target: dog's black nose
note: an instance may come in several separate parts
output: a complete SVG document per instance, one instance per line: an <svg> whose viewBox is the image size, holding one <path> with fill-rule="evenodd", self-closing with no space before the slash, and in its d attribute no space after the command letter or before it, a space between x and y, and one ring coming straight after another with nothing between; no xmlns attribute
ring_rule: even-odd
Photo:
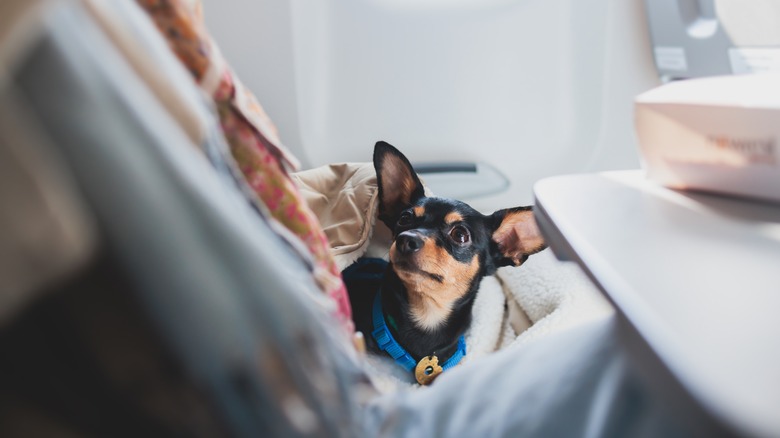
<svg viewBox="0 0 780 438"><path fill-rule="evenodd" d="M400 253L407 255L419 251L423 247L424 243L422 239L418 234L408 231L404 231L397 237L396 241L396 245Z"/></svg>

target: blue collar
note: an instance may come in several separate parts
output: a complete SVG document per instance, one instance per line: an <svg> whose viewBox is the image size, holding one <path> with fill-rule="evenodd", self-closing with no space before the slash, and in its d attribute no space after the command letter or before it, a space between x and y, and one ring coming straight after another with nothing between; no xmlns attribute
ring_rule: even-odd
<svg viewBox="0 0 780 438"><path fill-rule="evenodd" d="M374 329L372 334L380 349L386 352L401 366L408 371L413 371L417 364L413 357L394 339L386 324L382 309L381 298L381 290L376 295L373 306L373 325ZM458 341L457 351L441 366L444 371L457 365L466 353L466 346L464 337L462 334Z"/></svg>

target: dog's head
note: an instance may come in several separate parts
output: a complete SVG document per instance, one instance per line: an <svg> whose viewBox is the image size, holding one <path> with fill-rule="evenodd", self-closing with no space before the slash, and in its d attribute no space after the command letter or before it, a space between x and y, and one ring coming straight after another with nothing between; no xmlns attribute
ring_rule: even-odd
<svg viewBox="0 0 780 438"><path fill-rule="evenodd" d="M455 305L475 293L482 278L495 272L498 267L511 265L519 266L531 255L547 247L536 224L531 207L520 207L500 210L490 215L483 215L465 203L456 200L425 196L424 188L407 158L392 146L384 142L377 142L374 152L374 164L377 174L379 193L379 218L392 230L394 239L389 255L392 268L407 290L415 319L422 328L435 329L449 314Z"/></svg>

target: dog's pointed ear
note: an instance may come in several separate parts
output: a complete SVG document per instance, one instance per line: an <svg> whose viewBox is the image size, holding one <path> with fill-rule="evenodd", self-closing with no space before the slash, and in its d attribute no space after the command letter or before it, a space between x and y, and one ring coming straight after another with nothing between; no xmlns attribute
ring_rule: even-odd
<svg viewBox="0 0 780 438"><path fill-rule="evenodd" d="M546 248L546 244L534 217L532 207L528 206L495 211L490 217L492 222L492 239L497 245L497 253L494 257L497 267L510 265L519 266L530 256Z"/></svg>
<svg viewBox="0 0 780 438"><path fill-rule="evenodd" d="M416 201L424 196L424 188L407 158L393 146L383 141L378 141L375 146L373 161L377 176L379 203L379 218L392 230L403 210L413 205Z"/></svg>

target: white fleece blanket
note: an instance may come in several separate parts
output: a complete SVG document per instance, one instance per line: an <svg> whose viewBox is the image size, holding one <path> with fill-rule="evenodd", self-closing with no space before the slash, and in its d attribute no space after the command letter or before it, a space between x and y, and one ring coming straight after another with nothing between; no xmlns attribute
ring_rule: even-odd
<svg viewBox="0 0 780 438"><path fill-rule="evenodd" d="M611 306L576 264L557 260L551 251L548 249L530 257L521 267L502 267L495 276L484 278L474 304L472 325L466 335L468 360L476 360L500 348L517 347L555 332L567 329L593 318L597 318L613 311ZM531 327L517 329L511 325L509 307L516 303L527 317L526 325Z"/></svg>

